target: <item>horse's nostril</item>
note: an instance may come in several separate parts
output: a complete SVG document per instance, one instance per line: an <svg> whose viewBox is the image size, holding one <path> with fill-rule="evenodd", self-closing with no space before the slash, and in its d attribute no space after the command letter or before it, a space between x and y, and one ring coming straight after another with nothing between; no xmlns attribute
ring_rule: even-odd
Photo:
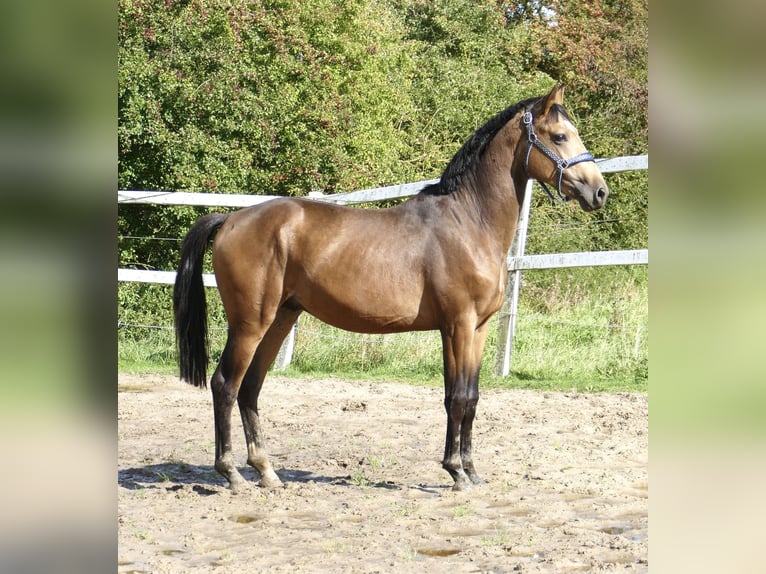
<svg viewBox="0 0 766 574"><path fill-rule="evenodd" d="M604 201L606 198L607 192L605 188L601 187L602 188L599 188L596 194L596 196L600 201Z"/></svg>

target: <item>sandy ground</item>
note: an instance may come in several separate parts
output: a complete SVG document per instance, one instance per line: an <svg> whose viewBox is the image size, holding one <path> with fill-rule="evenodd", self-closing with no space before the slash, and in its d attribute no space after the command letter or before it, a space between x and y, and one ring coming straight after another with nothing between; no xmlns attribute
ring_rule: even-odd
<svg viewBox="0 0 766 574"><path fill-rule="evenodd" d="M118 496L119 572L185 573L190 571L233 572L552 572L648 571L648 410L646 394L596 394L483 390L474 427L474 461L486 484L465 493L452 493L450 477L440 466L446 424L441 390L395 383L269 378L261 395L260 411L274 466L286 487L271 491L256 486L233 495L212 467L214 455L212 401L209 390L199 390L168 376L119 376L119 425ZM247 467L242 431L234 433L234 451L245 478L255 481L258 475ZM242 429L236 407L232 429Z"/></svg>

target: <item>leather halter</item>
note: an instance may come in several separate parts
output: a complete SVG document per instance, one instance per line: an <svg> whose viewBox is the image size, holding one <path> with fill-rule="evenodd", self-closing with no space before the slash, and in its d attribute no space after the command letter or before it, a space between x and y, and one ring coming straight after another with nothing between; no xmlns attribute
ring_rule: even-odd
<svg viewBox="0 0 766 574"><path fill-rule="evenodd" d="M564 170L578 163L589 161L595 162L595 158L587 151L565 160L541 142L534 130L533 124L534 118L530 110L528 110L523 114L522 123L526 128L529 144L527 150L525 162L525 169L528 175L528 166L530 154L533 147L536 147L544 154L555 163L558 173L558 181L557 192L561 201L568 201L571 199L563 194L561 190L562 179ZM557 201L555 197L544 183L538 180L540 184L553 201Z"/></svg>

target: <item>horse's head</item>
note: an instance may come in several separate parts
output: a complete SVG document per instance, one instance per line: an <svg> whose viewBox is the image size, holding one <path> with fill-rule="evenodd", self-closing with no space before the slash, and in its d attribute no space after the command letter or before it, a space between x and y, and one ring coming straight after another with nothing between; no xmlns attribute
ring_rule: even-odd
<svg viewBox="0 0 766 574"><path fill-rule="evenodd" d="M528 145L519 147L525 155L525 163L528 176L544 183L556 186L559 195L568 199L576 199L584 211L593 211L604 206L609 193L607 185L591 154L587 151L579 136L578 132L563 107L563 87L555 86L548 95L542 98L526 111L522 119L522 128L526 136Z"/></svg>

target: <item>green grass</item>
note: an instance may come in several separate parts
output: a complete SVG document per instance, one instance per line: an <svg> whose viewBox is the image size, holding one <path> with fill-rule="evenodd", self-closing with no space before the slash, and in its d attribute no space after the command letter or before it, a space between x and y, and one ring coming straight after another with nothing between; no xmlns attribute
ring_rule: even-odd
<svg viewBox="0 0 766 574"><path fill-rule="evenodd" d="M493 375L497 337L497 317L493 318L482 364L482 387L601 392L648 391L648 284L646 267L538 271L526 273L511 359L511 374L503 379ZM442 384L441 338L438 332L422 332L387 335L363 335L337 330L305 314L299 320L292 365L283 373L288 376L400 381L438 386ZM173 330L124 326L119 329L119 368L121 372L177 373ZM225 342L224 322L214 290L208 290L211 307L211 347L215 362ZM172 319L166 315L158 320L165 327L172 325ZM120 309L121 321L130 323L129 314ZM148 325L149 317L142 317L135 323Z"/></svg>
<svg viewBox="0 0 766 574"><path fill-rule="evenodd" d="M517 385L532 388L565 388L569 386L586 391L604 391L613 390L646 391L648 382L648 284L644 273L625 274L615 271L591 270L577 274L578 282L563 272L544 272L547 276L537 277L538 283L527 286L517 326L511 360L512 377L518 381ZM485 350L485 362L494 348Z"/></svg>

